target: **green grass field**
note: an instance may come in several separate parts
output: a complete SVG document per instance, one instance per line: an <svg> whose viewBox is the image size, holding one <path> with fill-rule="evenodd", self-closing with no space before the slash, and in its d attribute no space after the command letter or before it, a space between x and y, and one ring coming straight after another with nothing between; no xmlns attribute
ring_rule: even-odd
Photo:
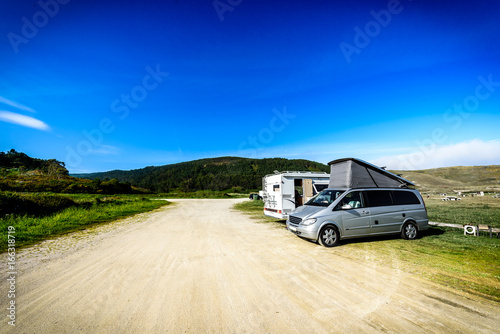
<svg viewBox="0 0 500 334"><path fill-rule="evenodd" d="M429 198L424 198L428 212L429 220L435 222L461 224L462 225L467 224L474 225L485 224L493 227L500 228L500 198L494 198L491 196L462 197L460 201L442 201L440 196L433 196Z"/></svg>
<svg viewBox="0 0 500 334"><path fill-rule="evenodd" d="M167 193L154 194L148 195L148 197L157 198L222 198L248 198L249 194L245 193L240 193L232 192L232 190L223 191L205 190L197 190L199 191L184 192L174 191Z"/></svg>
<svg viewBox="0 0 500 334"><path fill-rule="evenodd" d="M40 212L30 215L10 214L0 219L0 253L7 250L7 233L9 226L13 226L15 230L16 247L20 247L30 245L40 241L74 231L88 228L96 224L107 222L139 213L150 211L170 203L166 201L152 200L139 195L117 195L109 196L84 194L62 195L46 194L47 201ZM33 198L42 203L43 194L14 194L20 197L20 202ZM52 204L62 197L71 199L74 204L64 208L60 208ZM54 210L48 213L47 210Z"/></svg>
<svg viewBox="0 0 500 334"><path fill-rule="evenodd" d="M436 283L450 288L459 293L464 292L480 296L500 303L500 239L490 238L484 234L479 237L464 236L462 229L435 227L431 227L419 239L412 241L403 240L397 236L379 237L356 239L342 241L341 245L330 250L334 252L340 252L346 256L369 258L377 261L417 275ZM497 217L499 209L490 199L483 199L489 203L487 207L482 207L481 199L459 202L443 202L437 199L427 199L430 217L441 218L447 222L460 224L466 220L481 215L485 222L493 222L494 218L487 217ZM263 201L247 201L235 205L235 209L239 210L255 218L256 222L269 224L275 227L284 228L284 221L270 218L263 215ZM476 213L475 209L482 210L480 214Z"/></svg>

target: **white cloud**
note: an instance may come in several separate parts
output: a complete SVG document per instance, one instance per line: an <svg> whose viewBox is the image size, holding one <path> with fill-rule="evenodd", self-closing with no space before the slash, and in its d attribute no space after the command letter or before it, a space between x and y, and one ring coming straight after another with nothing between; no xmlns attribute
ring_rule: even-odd
<svg viewBox="0 0 500 334"><path fill-rule="evenodd" d="M91 154L98 155L118 155L120 151L120 149L116 147L109 145L101 145L97 147L93 149L92 148Z"/></svg>
<svg viewBox="0 0 500 334"><path fill-rule="evenodd" d="M16 102L11 100L9 100L1 96L0 97L0 103L1 103L14 107L18 109L32 113L35 113L35 110Z"/></svg>
<svg viewBox="0 0 500 334"><path fill-rule="evenodd" d="M2 121L23 126L32 128L40 130L47 131L51 128L44 122L32 117L19 114L8 111L0 111L0 121Z"/></svg>
<svg viewBox="0 0 500 334"><path fill-rule="evenodd" d="M455 166L492 165L496 165L500 164L500 141L485 141L478 139L454 144L439 146L435 145L431 145L417 149L410 153L380 157L371 161L374 165L386 166L390 169L401 170L411 170Z"/></svg>

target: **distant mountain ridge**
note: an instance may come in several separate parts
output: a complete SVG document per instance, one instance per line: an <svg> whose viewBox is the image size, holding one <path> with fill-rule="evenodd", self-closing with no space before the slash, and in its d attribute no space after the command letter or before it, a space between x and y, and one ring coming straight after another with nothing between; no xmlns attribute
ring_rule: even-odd
<svg viewBox="0 0 500 334"><path fill-rule="evenodd" d="M260 189L262 177L275 171L316 171L329 172L329 166L311 160L275 158L255 159L236 157L220 157L203 159L161 166L152 166L129 171L115 170L106 172L85 174L72 174L72 176L90 179L117 179L122 182L128 182L135 186L148 189L155 192L168 192L175 189L183 191L206 190L225 190L233 188L250 189ZM494 189L500 188L500 165L490 165L489 166L457 167L447 167L423 170L407 171L392 171L405 178L416 183L419 190L426 192L437 192L461 189L472 189L498 191Z"/></svg>
<svg viewBox="0 0 500 334"><path fill-rule="evenodd" d="M117 170L105 172L85 174L72 174L72 176L90 179L117 179L122 182L130 182L133 186L149 189L155 192L168 192L174 189L179 189L183 191L208 190L225 190L233 188L250 189L260 189L262 185L262 177L275 171L298 171L329 172L329 167L322 163L301 159L272 158L258 159L235 157L220 157L196 160L161 166L152 166L129 171Z"/></svg>
<svg viewBox="0 0 500 334"><path fill-rule="evenodd" d="M329 172L329 166L309 160L276 158L256 159L236 157L227 157L209 158L161 166L151 166L130 171L116 170L106 172L83 174L73 174L69 176L63 162L52 159L48 160L33 158L13 149L7 152L0 152L0 190L101 193L124 193L149 191L156 192L210 190L223 191L231 189L240 190L253 190L261 188L262 177L275 171L296 171ZM392 171L417 184L417 188L423 192L445 192L454 190L500 192L500 165L448 167L410 171ZM144 189L131 188L131 185Z"/></svg>

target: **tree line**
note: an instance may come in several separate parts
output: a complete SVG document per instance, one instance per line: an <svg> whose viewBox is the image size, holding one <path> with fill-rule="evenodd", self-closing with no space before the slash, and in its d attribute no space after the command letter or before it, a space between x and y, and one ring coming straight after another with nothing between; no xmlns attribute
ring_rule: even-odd
<svg viewBox="0 0 500 334"><path fill-rule="evenodd" d="M77 193L104 194L118 194L141 193L145 191L138 189L134 189L129 182L121 182L115 178L109 179L105 177L102 181L98 178L91 180L83 179L69 176L68 170L65 167L65 163L54 159L46 159L33 158L24 153L12 149L7 152L0 152L0 191L29 192Z"/></svg>
<svg viewBox="0 0 500 334"><path fill-rule="evenodd" d="M233 157L219 157L192 161L156 167L151 166L140 169L126 171L116 170L102 173L82 174L76 174L75 176L92 179L97 178L115 178L122 182L129 182L135 186L148 189L158 193L176 190L187 192L201 190L207 190L220 191L237 188L244 190L254 190L262 188L262 178L268 174L272 174L276 171L298 171L329 172L329 166L320 163L301 159L290 159L278 158L256 159Z"/></svg>

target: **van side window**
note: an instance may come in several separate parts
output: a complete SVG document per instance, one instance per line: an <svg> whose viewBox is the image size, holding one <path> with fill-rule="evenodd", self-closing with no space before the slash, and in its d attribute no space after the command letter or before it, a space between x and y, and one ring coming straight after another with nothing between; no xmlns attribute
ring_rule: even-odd
<svg viewBox="0 0 500 334"><path fill-rule="evenodd" d="M344 205L348 205L353 209L361 208L364 207L361 192L359 191L353 191L355 192L348 193L341 201L338 206L340 210Z"/></svg>
<svg viewBox="0 0 500 334"><path fill-rule="evenodd" d="M396 205L404 205L417 204L421 204L419 200L416 195L412 192L408 191L393 191L393 197L395 206Z"/></svg>
<svg viewBox="0 0 500 334"><path fill-rule="evenodd" d="M366 191L365 194L367 201L367 205L371 207L384 206L388 206L393 205L393 203L391 195L391 191L387 190L376 190L374 191Z"/></svg>

